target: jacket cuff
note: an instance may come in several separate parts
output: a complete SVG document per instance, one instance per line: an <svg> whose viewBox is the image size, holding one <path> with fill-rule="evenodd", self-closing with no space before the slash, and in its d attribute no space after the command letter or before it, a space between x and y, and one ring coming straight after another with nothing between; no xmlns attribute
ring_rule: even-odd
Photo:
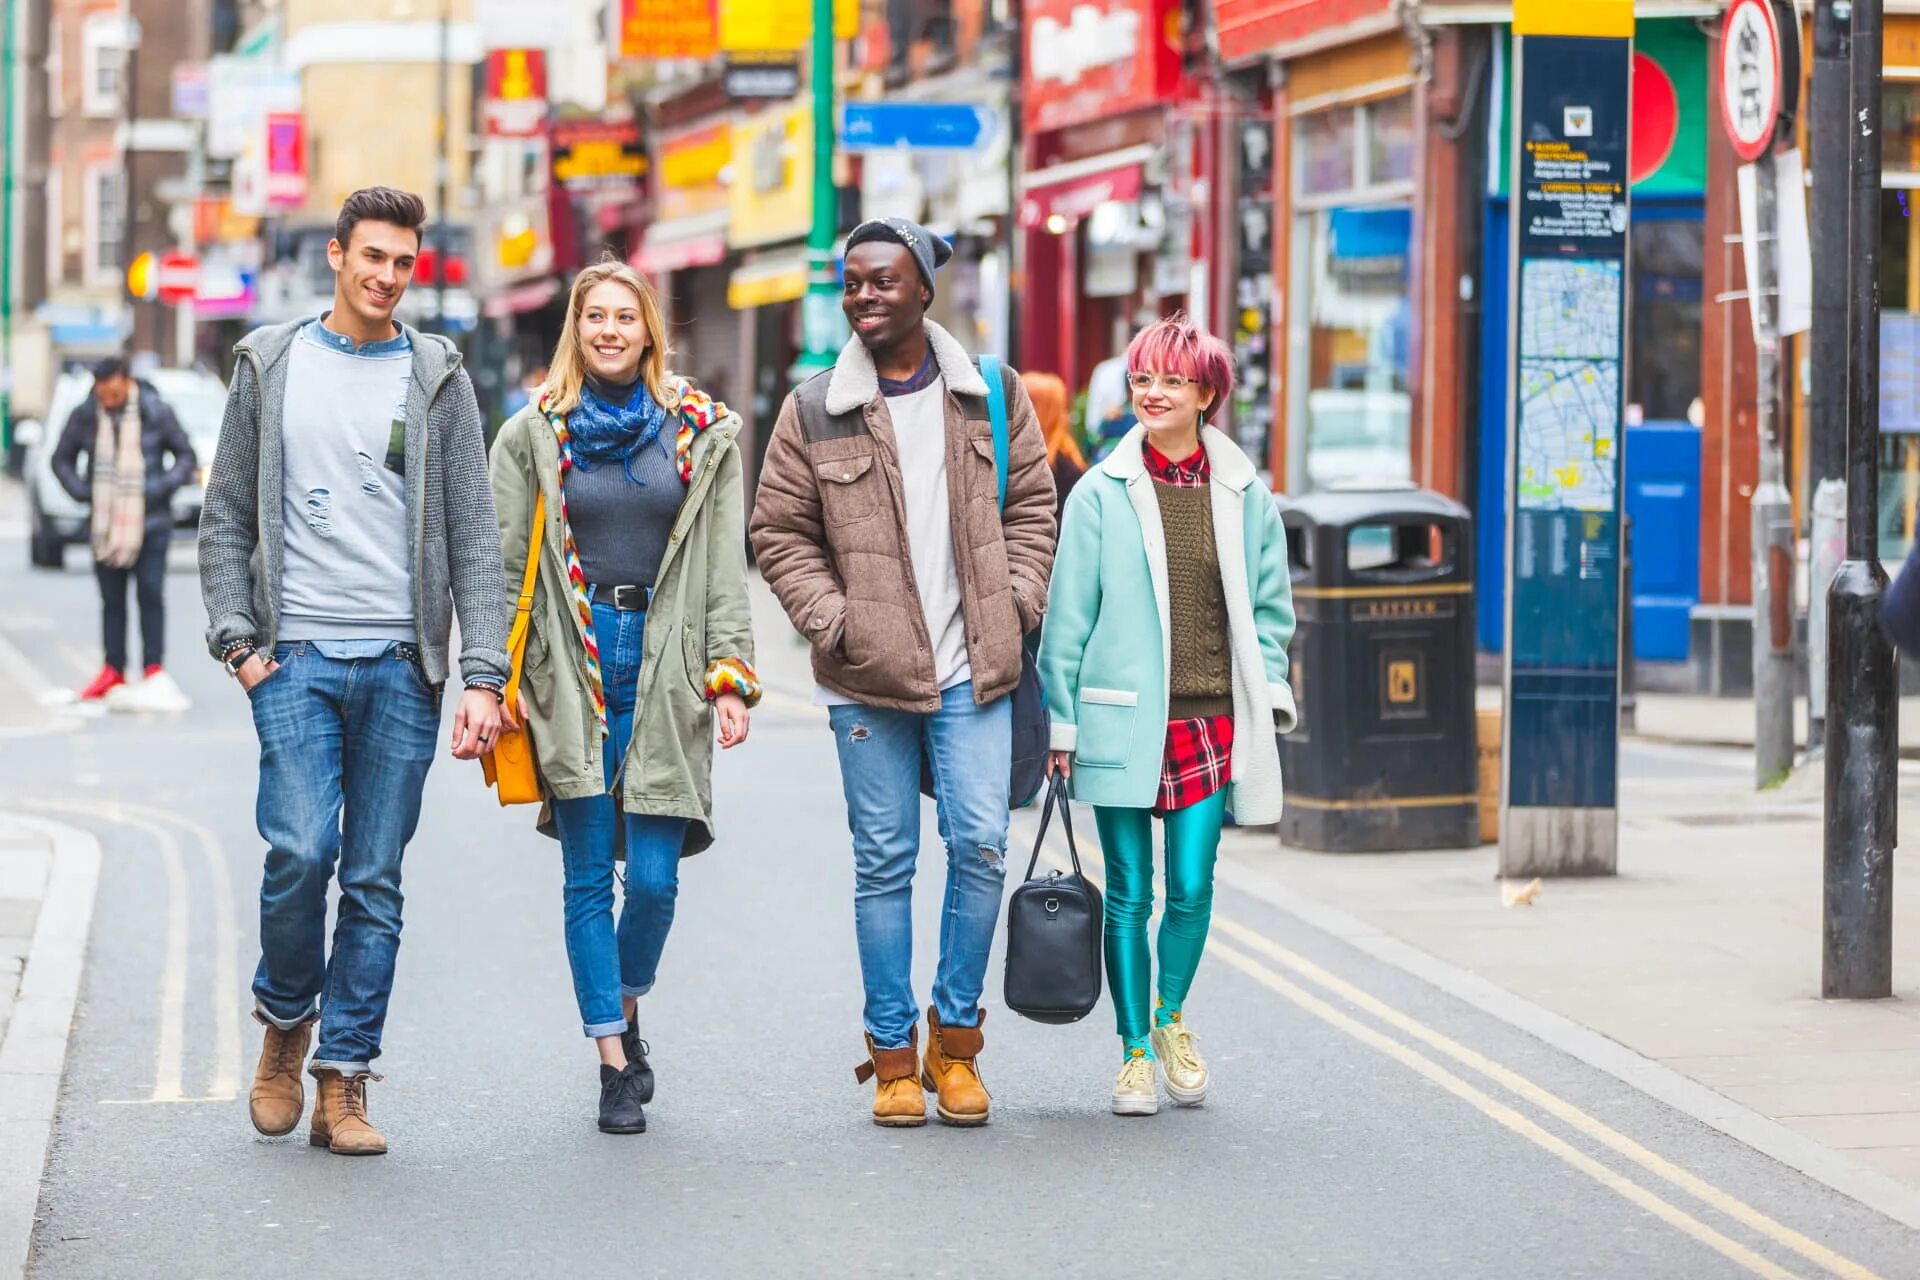
<svg viewBox="0 0 1920 1280"><path fill-rule="evenodd" d="M1056 719L1051 722L1049 732L1049 751L1071 752L1075 751L1077 742L1077 725Z"/></svg>
<svg viewBox="0 0 1920 1280"><path fill-rule="evenodd" d="M741 658L731 657L714 661L708 665L704 680L705 697L710 701L727 694L735 694L741 697L749 707L757 705L762 695L762 685L752 666Z"/></svg>
<svg viewBox="0 0 1920 1280"><path fill-rule="evenodd" d="M227 653L237 646L246 643L258 643L260 639L258 628L250 616L235 613L223 616L210 625L206 634L207 646L211 657L218 662L223 662Z"/></svg>
<svg viewBox="0 0 1920 1280"><path fill-rule="evenodd" d="M1269 689L1276 732L1283 734L1291 732L1297 725L1298 721L1297 708L1289 683L1270 683Z"/></svg>
<svg viewBox="0 0 1920 1280"><path fill-rule="evenodd" d="M466 649L460 654L459 665L463 685L485 678L497 678L503 686L511 678L511 659L504 649L487 649L474 647Z"/></svg>

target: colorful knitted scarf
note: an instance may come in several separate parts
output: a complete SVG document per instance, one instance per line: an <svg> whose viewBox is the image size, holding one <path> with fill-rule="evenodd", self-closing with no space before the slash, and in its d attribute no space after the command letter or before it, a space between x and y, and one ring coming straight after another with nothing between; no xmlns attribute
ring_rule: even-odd
<svg viewBox="0 0 1920 1280"><path fill-rule="evenodd" d="M574 445L566 414L549 412L543 399L540 409L555 433L560 459L560 513L563 555L571 594L584 639L590 695L602 736L609 732L600 654L595 633L591 598L573 534L565 497L565 480L576 464ZM719 422L727 410L684 379L675 378L668 383L670 396L677 395L675 414L679 423L675 441L675 459L682 483L692 482L692 449L698 434ZM739 691L752 700L758 699L759 686L751 671L738 664L742 671L727 667L728 686L719 692ZM709 678L709 697L716 696Z"/></svg>

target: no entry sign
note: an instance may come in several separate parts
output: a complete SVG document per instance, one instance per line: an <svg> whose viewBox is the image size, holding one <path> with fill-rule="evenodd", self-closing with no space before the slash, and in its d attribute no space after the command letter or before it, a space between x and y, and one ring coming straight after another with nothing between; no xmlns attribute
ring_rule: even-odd
<svg viewBox="0 0 1920 1280"><path fill-rule="evenodd" d="M1785 33L1773 0L1733 0L1724 17L1720 64L1720 101L1724 127L1738 156L1747 163L1758 159L1771 146L1784 116L1791 117L1787 93L1798 91L1798 29Z"/></svg>

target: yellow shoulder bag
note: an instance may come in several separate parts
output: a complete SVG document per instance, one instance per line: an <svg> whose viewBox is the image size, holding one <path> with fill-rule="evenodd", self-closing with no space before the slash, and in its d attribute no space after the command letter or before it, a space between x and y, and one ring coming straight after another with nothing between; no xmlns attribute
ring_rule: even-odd
<svg viewBox="0 0 1920 1280"><path fill-rule="evenodd" d="M539 803L543 799L530 736L524 720L518 730L503 730L492 749L480 758L486 783L496 789L500 805ZM511 675L504 689L504 706L517 717L531 609L535 590L544 532L544 493L537 495L525 573L507 645L511 663Z"/></svg>

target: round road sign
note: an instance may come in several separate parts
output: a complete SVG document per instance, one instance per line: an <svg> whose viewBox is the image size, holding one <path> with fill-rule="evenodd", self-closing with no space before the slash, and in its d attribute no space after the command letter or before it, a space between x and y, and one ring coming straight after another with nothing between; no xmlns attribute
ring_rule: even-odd
<svg viewBox="0 0 1920 1280"><path fill-rule="evenodd" d="M1770 146L1775 136L1783 102L1781 33L1771 0L1733 0L1724 17L1720 64L1720 98L1723 122L1736 153L1746 163L1758 159Z"/></svg>

